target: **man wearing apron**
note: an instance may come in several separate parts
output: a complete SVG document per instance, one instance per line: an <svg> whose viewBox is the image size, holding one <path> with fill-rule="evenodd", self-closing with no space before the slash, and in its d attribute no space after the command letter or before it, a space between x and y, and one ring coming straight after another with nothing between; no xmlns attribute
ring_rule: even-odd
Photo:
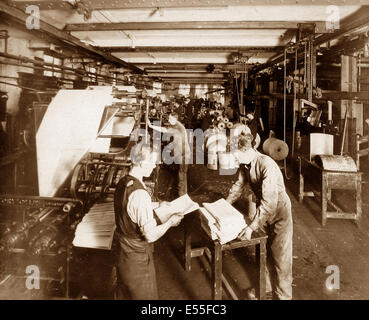
<svg viewBox="0 0 369 320"><path fill-rule="evenodd" d="M137 300L158 299L158 295L156 282L155 267L153 257L153 243L166 233L170 227L177 226L180 222L183 216L176 214L171 216L168 221L162 224L158 224L154 216L151 198L142 181L143 177L149 177L156 165L157 154L143 145L136 153L132 160L133 164L129 174L120 179L114 195L114 205L116 225L116 230L115 234L117 250L117 286L116 299L130 299Z"/></svg>

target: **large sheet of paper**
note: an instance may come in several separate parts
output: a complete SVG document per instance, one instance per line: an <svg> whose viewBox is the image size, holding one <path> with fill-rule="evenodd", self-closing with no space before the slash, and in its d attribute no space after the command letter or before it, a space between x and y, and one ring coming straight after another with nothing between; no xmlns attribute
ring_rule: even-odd
<svg viewBox="0 0 369 320"><path fill-rule="evenodd" d="M204 208L199 209L200 213L201 225L203 229L209 236L213 240L218 240L222 245L237 238L241 231L246 227L246 223L243 214L236 209L224 199L221 199L212 203L203 203Z"/></svg>
<svg viewBox="0 0 369 320"><path fill-rule="evenodd" d="M154 211L162 223L166 222L173 214L179 213L186 214L198 209L199 205L191 199L187 194L184 195L174 200L167 205L163 205L155 209Z"/></svg>
<svg viewBox="0 0 369 320"><path fill-rule="evenodd" d="M60 90L50 103L44 116L36 135L37 158L39 193L40 196L55 196L57 191L65 181L76 165L80 160L90 149L96 142L97 135L104 108L112 103L111 87L104 87L98 90ZM108 152L110 143L110 139L99 140L99 146L98 150Z"/></svg>
<svg viewBox="0 0 369 320"><path fill-rule="evenodd" d="M311 133L310 136L310 160L314 160L312 159L317 155L333 155L334 140L332 135L320 133Z"/></svg>
<svg viewBox="0 0 369 320"><path fill-rule="evenodd" d="M77 247L93 248L100 249L110 250L112 245L113 238L115 229L115 223L114 206L113 202L105 203L95 204L85 216L76 228L75 237L73 241L73 245Z"/></svg>
<svg viewBox="0 0 369 320"><path fill-rule="evenodd" d="M212 203L203 203L203 205L212 215L220 225L231 224L235 222L240 222L244 221L244 217L242 213L241 213L228 202L224 199L220 199Z"/></svg>

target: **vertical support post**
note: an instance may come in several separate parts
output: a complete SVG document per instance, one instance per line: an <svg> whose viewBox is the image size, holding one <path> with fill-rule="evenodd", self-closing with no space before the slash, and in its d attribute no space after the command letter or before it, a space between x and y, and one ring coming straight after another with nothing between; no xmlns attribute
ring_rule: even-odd
<svg viewBox="0 0 369 320"><path fill-rule="evenodd" d="M18 161L20 160L16 159L15 158L14 165L14 173L13 171L14 177L13 175L14 181L13 179L14 187L14 194L17 194L18 192L18 187L17 189L18 181Z"/></svg>
<svg viewBox="0 0 369 320"><path fill-rule="evenodd" d="M357 169L359 172L360 168L360 153L359 155L360 147L359 136L356 136L356 163ZM368 157L369 159L369 156Z"/></svg>
<svg viewBox="0 0 369 320"><path fill-rule="evenodd" d="M314 47L313 40L312 38L311 47L311 78L312 88L316 88L317 87L316 70L317 51L316 47Z"/></svg>
<svg viewBox="0 0 369 320"><path fill-rule="evenodd" d="M304 178L302 174L300 174L299 177L299 202L301 203L303 202L304 194Z"/></svg>
<svg viewBox="0 0 369 320"><path fill-rule="evenodd" d="M241 114L245 114L244 99L244 73L241 73L240 90L240 112Z"/></svg>
<svg viewBox="0 0 369 320"><path fill-rule="evenodd" d="M345 147L344 151L349 154L355 159L357 150L355 140L356 134L363 134L363 103L356 103L352 100L341 100L341 120L343 119L347 109L348 126L347 129L347 133L345 139ZM356 92L358 88L358 62L356 57L341 55L341 91L348 92Z"/></svg>
<svg viewBox="0 0 369 320"><path fill-rule="evenodd" d="M148 95L146 98L146 108L145 121L146 119L145 124L145 142L147 145L148 141L148 127L149 113L149 109L150 101Z"/></svg>
<svg viewBox="0 0 369 320"><path fill-rule="evenodd" d="M303 202L304 194L304 178L302 172L302 168L301 157L299 157L299 202L301 203Z"/></svg>

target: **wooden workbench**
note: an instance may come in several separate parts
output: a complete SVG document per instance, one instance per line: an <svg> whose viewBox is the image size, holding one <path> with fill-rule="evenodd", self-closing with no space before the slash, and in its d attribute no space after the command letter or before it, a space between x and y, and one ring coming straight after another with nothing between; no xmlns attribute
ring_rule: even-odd
<svg viewBox="0 0 369 320"><path fill-rule="evenodd" d="M303 157L299 157L299 172L300 176L299 185L299 202L303 201L304 196L313 197L319 197L321 200L321 204L322 220L320 221L324 227L328 218L345 219L353 219L358 226L361 217L362 211L361 184L362 172L333 171L329 170L325 170L313 162ZM349 190L355 190L356 209L355 212L345 212L334 203L332 201L332 189ZM305 191L304 186L304 168L303 163L307 169L315 168L321 172L321 192L313 191ZM328 204L333 207L337 211L328 211Z"/></svg>
<svg viewBox="0 0 369 320"><path fill-rule="evenodd" d="M256 247L256 259L259 271L257 276L256 287L256 294L259 299L265 299L266 291L266 244L267 236L259 232L254 232L251 240L242 240L236 239L223 245L217 240L212 240L206 232L202 229L200 219L197 212L194 212L184 217L185 239L185 267L186 271L191 271L191 258L198 257L210 251L212 275L212 299L217 300L222 300L222 280L230 291L232 291L232 289L222 274L222 251L231 250L245 247L254 246ZM192 248L192 233L197 232L201 237L205 245L197 248Z"/></svg>

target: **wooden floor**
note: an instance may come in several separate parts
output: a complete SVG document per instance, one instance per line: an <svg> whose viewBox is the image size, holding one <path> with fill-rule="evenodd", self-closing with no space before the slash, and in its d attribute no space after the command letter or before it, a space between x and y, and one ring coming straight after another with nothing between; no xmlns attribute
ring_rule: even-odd
<svg viewBox="0 0 369 320"><path fill-rule="evenodd" d="M315 200L307 197L302 204L298 202L298 189L297 178L292 177L286 184L292 202L294 226L293 297L300 300L313 299L369 299L369 184L363 183L363 215L360 228L356 227L352 221L329 219L325 227L321 227L320 204ZM193 258L191 272L184 271L183 247L183 225L169 230L166 235L155 243L155 258L159 295L160 299L211 299L210 274L210 265L205 257ZM83 258L89 260L89 268L75 270L80 282L72 291L74 298L105 299L113 299L111 286L114 281L114 270L110 266L105 255L91 253ZM191 166L188 174L189 194L196 202L214 201L226 195L235 176L221 176L203 166ZM223 272L240 299L246 299L245 291L254 285L255 273L255 256L252 250L239 249L223 254ZM0 299L51 299L47 291L47 282L41 284L40 291L29 291L24 288L24 279L12 278L0 286ZM340 272L340 290L330 291L326 289L325 284L327 277L326 268L331 265L338 265ZM165 184L172 172L163 170L159 182L161 186L160 196L174 197L175 192ZM348 204L352 201L349 194L334 194L338 203ZM223 299L232 299L224 289ZM363 180L368 180L368 176L365 172Z"/></svg>

